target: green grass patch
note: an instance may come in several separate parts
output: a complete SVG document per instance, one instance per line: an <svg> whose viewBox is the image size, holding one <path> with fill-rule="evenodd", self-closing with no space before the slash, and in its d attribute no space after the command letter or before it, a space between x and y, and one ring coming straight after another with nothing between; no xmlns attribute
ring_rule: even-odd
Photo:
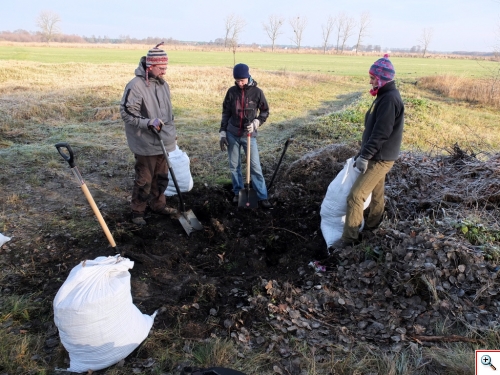
<svg viewBox="0 0 500 375"><path fill-rule="evenodd" d="M245 62L252 68L282 72L294 72L323 73L340 76L368 77L369 66L382 55L358 56L329 54L285 53L273 53L261 51L254 52L236 52L236 62ZM112 64L118 63L137 64L141 56L146 54L148 50L112 48L56 47L0 46L0 60L12 60L54 64L71 63ZM447 74L474 77L486 76L497 63L490 61L466 59L457 59L399 57L393 56L391 60L396 68L397 77L402 79L426 76ZM234 61L233 53L229 51L191 51L171 49L167 47L167 52L169 56L169 65L174 66L204 66L232 68Z"/></svg>

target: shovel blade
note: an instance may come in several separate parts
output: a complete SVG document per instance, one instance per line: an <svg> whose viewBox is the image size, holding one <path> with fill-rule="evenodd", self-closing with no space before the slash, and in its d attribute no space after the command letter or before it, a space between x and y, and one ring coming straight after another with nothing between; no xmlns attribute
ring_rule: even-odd
<svg viewBox="0 0 500 375"><path fill-rule="evenodd" d="M188 210L190 211L183 212L179 215L178 219L184 229L189 236L193 231L197 230L201 230L204 228L203 227L192 211L193 210Z"/></svg>
<svg viewBox="0 0 500 375"><path fill-rule="evenodd" d="M258 208L258 199L256 191L251 188L247 189L241 189L239 192L238 206L240 207L249 208Z"/></svg>

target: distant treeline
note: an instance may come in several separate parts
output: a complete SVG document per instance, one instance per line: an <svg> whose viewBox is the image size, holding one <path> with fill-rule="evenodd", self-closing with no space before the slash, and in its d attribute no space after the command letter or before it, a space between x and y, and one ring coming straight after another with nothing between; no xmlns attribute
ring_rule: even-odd
<svg viewBox="0 0 500 375"><path fill-rule="evenodd" d="M94 36L96 35L89 36L69 35L60 33L54 35L51 41L61 43L100 43L123 44L156 44L163 40L165 43L170 45L175 44L191 44L187 42L182 42L169 38L148 37L142 39L132 38L128 36L120 36L120 38L110 38L106 36ZM22 29L12 31L0 31L0 41L21 42L37 42L44 43L42 32L32 32Z"/></svg>
<svg viewBox="0 0 500 375"><path fill-rule="evenodd" d="M37 42L44 43L44 39L41 32L31 32L24 30L20 29L12 32L10 31L0 31L0 41L23 42ZM86 43L85 38L75 35L58 34L53 37L52 41L62 43Z"/></svg>
<svg viewBox="0 0 500 375"><path fill-rule="evenodd" d="M224 38L218 38L213 41L208 42L198 41L181 41L170 38L149 37L140 39L131 37L127 35L123 35L118 38L110 38L106 36L85 36L62 34L53 35L52 42L63 43L92 43L127 44L154 45L162 41L169 45L183 45L214 46L219 47L224 46ZM38 43L46 43L41 32L32 32L22 29L12 31L0 31L0 41L21 42L27 43L31 42ZM482 56L486 57L495 55L491 52L452 51L445 54L461 55L464 56ZM392 48L391 53L416 54L420 53L420 46L416 46L409 48ZM380 45L368 45L366 46L360 45L358 52L380 52L382 49ZM249 44L240 44L241 47L258 48L268 48L268 45L259 45L255 43ZM275 49L294 49L294 46L275 46ZM436 51L428 51L431 53L438 54L442 54L442 52ZM321 50L321 47L316 47L311 50ZM349 51L353 48L347 47L345 51ZM332 48L327 49L332 51ZM309 48L305 46L302 48Z"/></svg>

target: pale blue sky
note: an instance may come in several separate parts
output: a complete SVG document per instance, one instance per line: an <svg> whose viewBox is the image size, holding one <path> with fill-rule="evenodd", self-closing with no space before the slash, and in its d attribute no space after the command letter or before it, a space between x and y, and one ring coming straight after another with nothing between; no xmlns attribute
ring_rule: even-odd
<svg viewBox="0 0 500 375"><path fill-rule="evenodd" d="M370 12L371 26L363 44L381 45L383 49L397 48L409 48L418 44L424 28L432 28L435 34L428 49L442 51L476 51L491 52L500 39L495 33L500 21L500 0L349 0L345 1L325 0L254 0L250 1L232 0L151 0L145 1L107 0L0 0L0 31L21 29L36 31L35 19L41 10L48 10L57 13L61 19L60 27L65 34L105 36L117 39L121 34L137 38L152 37L167 37L187 41L210 41L224 36L224 18L233 13L245 19L246 24L239 41L246 43L268 44L269 40L264 31L262 25L270 15L279 15L287 20L282 28L283 34L278 37L277 44L291 44L292 29L288 22L291 17L301 16L307 18L307 25L303 34L302 45L322 46L322 28L330 14L334 16L342 12L358 21L362 12ZM346 41L350 46L355 44L355 37ZM336 38L335 34L330 40L333 45Z"/></svg>

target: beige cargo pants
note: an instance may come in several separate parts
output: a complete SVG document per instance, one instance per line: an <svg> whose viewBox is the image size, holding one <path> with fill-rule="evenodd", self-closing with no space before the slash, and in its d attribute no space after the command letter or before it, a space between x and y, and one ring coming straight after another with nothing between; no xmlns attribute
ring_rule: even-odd
<svg viewBox="0 0 500 375"><path fill-rule="evenodd" d="M354 241L358 240L359 234L359 229L363 220L363 216L364 204L371 192L372 194L371 201L369 207L369 215L365 223L366 227L377 227L382 218L384 210L384 197L385 177L394 164L394 161L373 161L369 160L367 169L365 173L359 176L352 187L347 199L347 207L346 218L342 238L345 241Z"/></svg>

